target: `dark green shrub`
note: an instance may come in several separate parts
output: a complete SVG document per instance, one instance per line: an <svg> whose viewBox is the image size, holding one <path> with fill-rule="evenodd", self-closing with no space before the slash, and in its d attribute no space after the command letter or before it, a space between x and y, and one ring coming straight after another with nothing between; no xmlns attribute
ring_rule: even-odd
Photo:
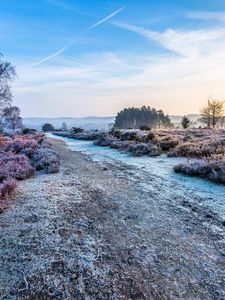
<svg viewBox="0 0 225 300"><path fill-rule="evenodd" d="M150 131L151 129L151 127L147 124L144 124L140 125L139 129L142 131Z"/></svg>
<svg viewBox="0 0 225 300"><path fill-rule="evenodd" d="M53 125L49 123L45 123L42 127L42 131L47 132L54 131L55 129Z"/></svg>
<svg viewBox="0 0 225 300"><path fill-rule="evenodd" d="M81 133L85 130L80 127L72 127L71 132L76 134L77 133Z"/></svg>
<svg viewBox="0 0 225 300"><path fill-rule="evenodd" d="M36 129L28 128L24 128L22 131L23 134L32 134L36 133L37 130Z"/></svg>

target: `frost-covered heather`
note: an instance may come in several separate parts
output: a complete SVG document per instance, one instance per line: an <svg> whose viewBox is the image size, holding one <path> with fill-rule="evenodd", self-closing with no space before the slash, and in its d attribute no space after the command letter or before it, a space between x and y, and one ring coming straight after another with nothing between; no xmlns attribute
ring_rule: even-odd
<svg viewBox="0 0 225 300"><path fill-rule="evenodd" d="M158 149L158 155L162 152L166 153L170 156L193 157L200 158L205 157L209 157L215 154L220 155L224 155L225 151L224 147L225 145L225 131L221 130L199 129L178 130L174 129L175 130L153 130L149 131L133 130L112 130L111 132L99 133L96 139L95 144L99 146L109 146L116 149L128 151L132 153L132 149L137 149L138 155L148 155L149 151L145 148L153 148L153 143ZM87 132L86 134L87 139L89 139ZM143 143L146 144L144 148Z"/></svg>
<svg viewBox="0 0 225 300"><path fill-rule="evenodd" d="M163 153L168 155L168 157L186 157L199 159L198 164L197 162L180 165L175 168L175 171L194 176L199 176L217 182L225 183L223 180L223 173L225 161L225 130L201 129L177 129L155 130L146 131L136 130L120 130L116 129L109 132L103 132L95 133L96 138L95 145L107 147L108 146L112 148L130 153L135 156L140 156L144 155L151 156L156 156ZM93 133L86 132L81 138L89 140L93 138ZM72 137L76 139L78 137Z"/></svg>
<svg viewBox="0 0 225 300"><path fill-rule="evenodd" d="M52 148L51 144L47 141L43 135L39 134L28 134L24 135L16 135L12 137L8 137L0 136L0 199L7 198L10 194L16 187L16 180L24 180L32 176L34 176L36 171L42 170L48 173L55 173L59 171L60 160L59 156L56 151Z"/></svg>
<svg viewBox="0 0 225 300"><path fill-rule="evenodd" d="M4 146L5 145L7 141L6 137L5 137L2 135L0 135L0 147Z"/></svg>
<svg viewBox="0 0 225 300"><path fill-rule="evenodd" d="M136 143L138 144L133 144L129 145L128 150L130 152L135 156L147 155L150 156L156 156L160 155L160 150L157 146L152 143Z"/></svg>
<svg viewBox="0 0 225 300"><path fill-rule="evenodd" d="M7 142L4 149L7 152L11 152L14 154L24 154L29 157L31 157L35 150L38 146L38 142L33 138L29 139L25 139L20 137L18 137Z"/></svg>
<svg viewBox="0 0 225 300"><path fill-rule="evenodd" d="M91 140L95 140L94 143L99 146L109 146L116 149L121 150L129 151L130 145L136 144L140 144L144 143L149 144L150 148L153 144L159 148L159 153L163 152L168 154L168 156L174 156L195 157L199 158L204 157L208 157L214 154L220 154L224 155L225 137L225 130L199 129L188 129L184 130L180 129L154 130L147 131L139 130L120 130L116 129L109 132L100 132L96 133L90 132L86 132L82 133L82 136L68 133L57 133L57 135L76 139ZM143 148L142 155L146 155L146 151L143 146L138 148Z"/></svg>
<svg viewBox="0 0 225 300"><path fill-rule="evenodd" d="M222 160L218 161L214 160L213 161L207 160L197 160L199 161L195 161L183 163L179 164L174 167L174 171L178 173L182 173L189 176L197 176L211 181L217 183L225 184L225 162Z"/></svg>
<svg viewBox="0 0 225 300"><path fill-rule="evenodd" d="M164 136L162 137L158 137L157 142L158 145L161 150L165 152L170 151L170 150L175 148L179 143L179 139L178 139L175 137L168 136Z"/></svg>
<svg viewBox="0 0 225 300"><path fill-rule="evenodd" d="M41 146L43 147L38 147L34 152L32 156L31 161L32 166L34 166L36 170L43 170L47 173L56 173L59 171L60 159L58 154L53 148L49 147L45 147Z"/></svg>
<svg viewBox="0 0 225 300"><path fill-rule="evenodd" d="M109 146L116 140L113 136L108 133L101 133L103 134L99 134L98 138L94 141L94 144L100 146L105 147Z"/></svg>
<svg viewBox="0 0 225 300"><path fill-rule="evenodd" d="M12 178L7 178L9 179L5 179L0 185L0 199L2 198L6 198L10 196L11 193L15 190L17 185L16 180Z"/></svg>
<svg viewBox="0 0 225 300"><path fill-rule="evenodd" d="M30 164L29 160L25 155L17 154L12 154L1 158L0 161L0 181L4 180L8 178L14 178L18 180L23 180L28 178L34 175L35 174L35 170Z"/></svg>

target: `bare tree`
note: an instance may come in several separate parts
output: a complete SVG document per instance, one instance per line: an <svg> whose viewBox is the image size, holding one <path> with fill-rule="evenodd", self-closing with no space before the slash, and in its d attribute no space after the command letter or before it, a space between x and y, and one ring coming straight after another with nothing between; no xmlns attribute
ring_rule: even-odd
<svg viewBox="0 0 225 300"><path fill-rule="evenodd" d="M198 120L206 124L209 129L211 126L211 115L209 103L208 105L202 108L200 112L201 112L201 118L202 119Z"/></svg>
<svg viewBox="0 0 225 300"><path fill-rule="evenodd" d="M220 120L223 115L224 109L224 101L213 99L212 99L210 103L210 107L212 115L212 125L214 129L215 127L215 126L219 120Z"/></svg>
<svg viewBox="0 0 225 300"><path fill-rule="evenodd" d="M201 117L202 115L201 121L207 124L207 127L211 127L215 128L215 126L219 120L223 117L224 107L224 101L222 100L213 99L211 96L208 100L208 102L207 106L203 107L201 111Z"/></svg>
<svg viewBox="0 0 225 300"><path fill-rule="evenodd" d="M5 127L13 130L14 133L16 129L21 129L22 127L22 119L20 116L20 110L18 107L14 106L12 106L5 108L3 111L3 122L5 126Z"/></svg>
<svg viewBox="0 0 225 300"><path fill-rule="evenodd" d="M16 75L15 68L11 63L3 60L2 58L2 54L0 54L0 116L2 113L4 108L10 106L12 99L11 88L10 90L9 82L13 80L14 79Z"/></svg>

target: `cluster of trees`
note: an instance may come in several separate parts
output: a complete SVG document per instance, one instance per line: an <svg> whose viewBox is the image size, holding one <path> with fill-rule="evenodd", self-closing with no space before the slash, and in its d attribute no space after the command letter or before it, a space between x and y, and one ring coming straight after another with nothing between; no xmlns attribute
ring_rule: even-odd
<svg viewBox="0 0 225 300"><path fill-rule="evenodd" d="M116 117L114 126L115 128L126 129L135 129L139 128L144 125L146 126L159 128L164 127L169 127L171 126L171 122L169 116L164 114L165 113L161 110L157 110L148 106L144 106L140 108L126 108L119 112Z"/></svg>
<svg viewBox="0 0 225 300"><path fill-rule="evenodd" d="M68 131L67 123L63 122L60 129L56 129L53 125L49 123L45 123L42 127L42 131L44 132L61 131ZM81 133L85 130L83 128L79 127L72 127L70 130L70 132L75 133Z"/></svg>
<svg viewBox="0 0 225 300"><path fill-rule="evenodd" d="M224 110L224 100L220 100L214 99L211 97L210 97L206 106L202 108L201 113L201 122L205 123L206 124L208 128L215 128L216 124L223 118Z"/></svg>
<svg viewBox="0 0 225 300"><path fill-rule="evenodd" d="M67 124L64 122L63 122L60 129L56 129L53 125L49 123L45 123L42 127L42 131L44 132L59 131L67 131L68 129Z"/></svg>
<svg viewBox="0 0 225 300"><path fill-rule="evenodd" d="M153 108L144 106L140 108L126 108L119 112L116 117L115 121L114 128L127 129L135 129L148 130L152 128L159 128L172 127L173 125L170 120L169 116L164 114L162 110L157 110ZM224 105L225 101L221 100L213 99L211 96L208 100L207 105L201 109L201 117L199 121L206 125L209 128L214 128L218 123L223 124L225 123L224 109ZM182 119L181 124L184 129L189 128L192 122L186 115Z"/></svg>
<svg viewBox="0 0 225 300"><path fill-rule="evenodd" d="M224 105L225 101L223 100L213 99L210 95L210 97L208 100L207 105L203 107L200 111L201 115L201 118L198 120L207 126L207 128L215 128L215 127L218 123L219 122L224 125ZM182 119L181 123L183 127L185 129L189 127L191 122L185 115Z"/></svg>
<svg viewBox="0 0 225 300"><path fill-rule="evenodd" d="M55 130L54 126L53 125L49 123L45 123L42 127L42 131L45 132L50 132Z"/></svg>
<svg viewBox="0 0 225 300"><path fill-rule="evenodd" d="M2 54L0 54L0 131L7 129L14 131L22 128L22 119L20 116L20 110L17 106L12 106L12 96L10 82L15 79L16 75L15 68L11 63L4 60L3 59Z"/></svg>

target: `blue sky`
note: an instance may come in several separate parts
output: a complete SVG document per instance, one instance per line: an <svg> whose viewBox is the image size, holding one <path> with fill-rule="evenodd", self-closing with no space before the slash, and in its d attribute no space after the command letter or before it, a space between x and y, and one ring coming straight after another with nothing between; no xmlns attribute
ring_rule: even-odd
<svg viewBox="0 0 225 300"><path fill-rule="evenodd" d="M218 98L224 98L225 90L223 81L225 74L225 2L221 0L166 0L135 0L76 0L1 0L0 19L0 52L17 67L18 78L13 85L15 103L20 106L24 116L73 116L96 115L114 115L125 106L150 105L171 114L198 113L199 109L211 94Z"/></svg>

